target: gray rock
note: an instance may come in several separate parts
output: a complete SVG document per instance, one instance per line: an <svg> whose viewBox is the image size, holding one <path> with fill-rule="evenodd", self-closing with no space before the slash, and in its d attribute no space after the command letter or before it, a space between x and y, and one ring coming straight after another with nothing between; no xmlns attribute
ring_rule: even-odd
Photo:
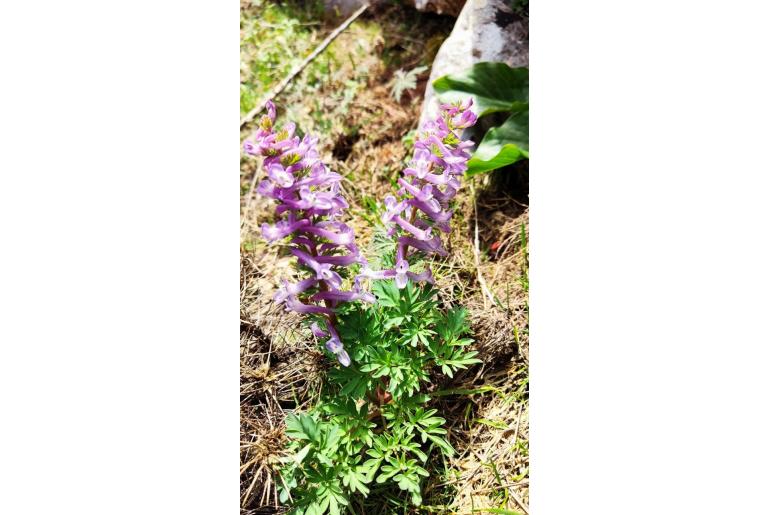
<svg viewBox="0 0 770 515"><path fill-rule="evenodd" d="M485 61L504 62L513 67L528 66L528 20L514 14L509 0L468 0L463 8L449 37L445 40L434 59L423 105L420 121L420 127L426 121L437 117L439 104L432 86L433 81L446 74L458 73L468 68L475 63Z"/></svg>

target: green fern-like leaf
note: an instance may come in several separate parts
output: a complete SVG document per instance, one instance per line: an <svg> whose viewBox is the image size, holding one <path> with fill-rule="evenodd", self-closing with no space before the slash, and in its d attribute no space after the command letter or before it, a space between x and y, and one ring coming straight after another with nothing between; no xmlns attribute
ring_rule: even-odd
<svg viewBox="0 0 770 515"><path fill-rule="evenodd" d="M406 72L402 69L396 71L390 85L392 97L398 102L400 102L404 91L416 88L417 84L417 77L422 73L427 70L427 66L419 66Z"/></svg>

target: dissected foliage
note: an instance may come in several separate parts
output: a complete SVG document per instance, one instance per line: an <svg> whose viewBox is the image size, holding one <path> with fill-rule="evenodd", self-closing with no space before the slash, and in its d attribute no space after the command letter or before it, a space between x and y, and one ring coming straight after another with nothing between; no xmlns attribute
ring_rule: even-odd
<svg viewBox="0 0 770 515"><path fill-rule="evenodd" d="M396 102L400 102L404 91L413 89L417 87L417 79L419 75L425 72L428 68L427 66L419 66L411 70L405 71L402 69L396 70L393 78L390 84L391 94L396 101Z"/></svg>
<svg viewBox="0 0 770 515"><path fill-rule="evenodd" d="M469 330L463 308L439 310L434 290L430 287L420 288L411 283L399 291L393 281L379 281L373 288L379 302L373 306L356 305L346 309L339 317L340 334L354 361L351 366L331 369L320 401L307 413L287 416L287 435L292 439L281 475L280 498L283 503L292 500L292 514L340 514L340 507L348 505L352 495L369 495L371 483L380 484L390 481L409 494L412 504L422 503L421 482L430 473L424 468L431 452L436 451L448 457L455 452L446 438L445 419L436 415L436 410L426 407L431 398L428 390L433 372L439 371L451 377L457 371L480 361L466 347L473 341L464 336Z"/></svg>

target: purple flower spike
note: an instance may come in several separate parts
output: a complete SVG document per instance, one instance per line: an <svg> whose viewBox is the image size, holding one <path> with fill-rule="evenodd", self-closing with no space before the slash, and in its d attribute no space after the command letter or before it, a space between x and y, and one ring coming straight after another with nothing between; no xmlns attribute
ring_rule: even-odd
<svg viewBox="0 0 770 515"><path fill-rule="evenodd" d="M459 131L475 124L478 118L471 110L472 98L462 103L444 104L437 119L424 124L415 141L413 158L398 181L399 189L396 196L389 195L384 199L385 209L381 219L386 226L388 235L397 239L398 243L395 268L373 271L365 267L358 277L372 279L394 279L398 288L404 288L410 280L417 282L434 282L430 268L419 274L409 271L410 260L418 254L447 256L447 252L438 236L434 236L433 229L448 233L453 212L449 207L460 186L459 177L465 173L470 155L468 150L474 143L470 141L461 141Z"/></svg>
<svg viewBox="0 0 770 515"><path fill-rule="evenodd" d="M279 219L274 225L264 223L261 227L264 238L272 243L291 237L288 244L291 252L303 267L304 278L296 283L284 281L274 298L276 302L283 303L287 310L305 314L321 315L326 318L327 334L315 322L310 328L317 338L330 337L325 347L345 366L350 365L350 358L333 326L334 310L338 303L355 301L374 302L374 295L362 290L357 280L352 290L342 291L343 276L339 272L346 267L356 264L367 265L355 244L355 232L339 219L348 205L341 192L340 183L342 176L329 170L321 161L316 147L318 138L307 135L301 138L295 135L296 125L288 122L281 130L275 127L276 113L275 104L268 102L258 128L251 139L243 142L244 153L262 158L267 178L259 183L257 190L259 194L277 201L276 214ZM408 206L403 204L402 211Z"/></svg>

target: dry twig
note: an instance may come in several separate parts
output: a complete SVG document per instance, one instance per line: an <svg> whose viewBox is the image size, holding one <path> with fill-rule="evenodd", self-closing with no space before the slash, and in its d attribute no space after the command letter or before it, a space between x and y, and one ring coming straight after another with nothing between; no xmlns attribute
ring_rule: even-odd
<svg viewBox="0 0 770 515"><path fill-rule="evenodd" d="M286 77L254 108L241 119L240 126L242 128L264 109L265 105L283 91L294 78L311 62L335 39L354 21L369 7L369 4L364 4L338 27L309 55Z"/></svg>

